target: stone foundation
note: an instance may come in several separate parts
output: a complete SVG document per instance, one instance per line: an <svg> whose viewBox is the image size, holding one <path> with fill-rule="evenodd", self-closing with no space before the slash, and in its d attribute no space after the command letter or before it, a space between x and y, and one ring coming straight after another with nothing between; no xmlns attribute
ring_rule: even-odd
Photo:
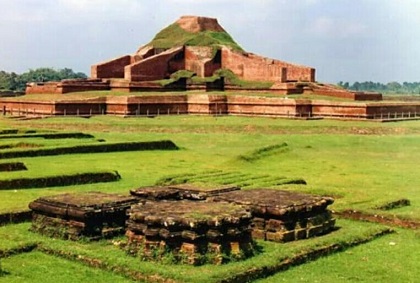
<svg viewBox="0 0 420 283"><path fill-rule="evenodd" d="M333 203L333 198L319 197L287 191L264 189L253 189L255 190L237 191L229 192L221 194L215 197L213 201L227 201L237 204L244 205L249 208L253 216L252 225L252 238L278 242L285 242L309 238L327 233L334 229L335 221L331 213L326 207Z"/></svg>
<svg viewBox="0 0 420 283"><path fill-rule="evenodd" d="M97 192L88 192L90 193L70 194L65 194L40 198L30 203L29 207L33 212L32 225L31 230L51 237L61 238L75 240L83 239L96 240L103 238L108 238L125 232L126 210L133 204L137 202L136 198L128 196L124 196Z"/></svg>
<svg viewBox="0 0 420 283"><path fill-rule="evenodd" d="M245 258L253 254L254 246L249 227L251 218L251 214L241 207L233 204L225 203L194 202L188 201L169 201L149 202L143 204L133 205L128 212L127 230L126 234L128 239L127 251L131 254L146 260L164 261L170 258L172 262L177 262L194 265L200 265L205 263L220 264L229 260Z"/></svg>

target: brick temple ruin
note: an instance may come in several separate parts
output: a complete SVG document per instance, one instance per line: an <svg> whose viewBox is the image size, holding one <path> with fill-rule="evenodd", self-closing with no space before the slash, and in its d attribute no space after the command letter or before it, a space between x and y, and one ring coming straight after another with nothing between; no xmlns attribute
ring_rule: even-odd
<svg viewBox="0 0 420 283"><path fill-rule="evenodd" d="M168 78L173 73L180 70L190 70L200 77L211 77L217 69L229 69L241 79L252 81L268 81L279 83L298 81L315 82L315 69L310 67L298 65L264 57L240 50L236 50L225 45L211 46L190 46L187 41L184 45L167 48L163 48L152 43L140 47L134 55L127 55L105 62L91 66L91 77L95 79L119 78L134 82L143 81L153 81ZM184 16L174 23L189 34L199 34L205 32L212 32L227 35L226 31L220 26L216 19L212 18L189 16Z"/></svg>
<svg viewBox="0 0 420 283"><path fill-rule="evenodd" d="M360 93L356 94L331 86L316 83L315 68L282 61L258 55L245 51L240 47L214 18L191 16L183 16L174 23L159 32L151 42L140 47L135 53L122 56L91 66L91 75L89 79L66 80L59 82L34 83L28 84L26 94L39 93L64 93L97 90L123 91L127 92L142 91L207 90L240 91L251 90L247 87L236 85L222 76L218 81L210 80L206 84L204 79L212 77L220 70L228 70L238 79L249 82L266 82L267 86L251 87L252 91L271 91L277 93L288 94L310 92L314 93L325 92L329 95L352 98L359 100L367 99L380 100L381 96L377 94L366 97ZM163 85L157 81L170 79L172 75L182 71L191 72L193 77L203 79L200 83L190 77L181 77L170 83Z"/></svg>
<svg viewBox="0 0 420 283"><path fill-rule="evenodd" d="M91 67L91 77L87 79L65 80L57 82L28 83L25 99L13 98L0 98L0 114L31 116L78 115L88 116L95 115L145 116L190 114L266 116L296 118L330 118L373 119L385 121L395 121L420 118L420 104L416 102L404 102L400 101L384 102L380 93L357 92L345 90L333 85L316 82L316 70L312 67L304 66L265 57L248 52L241 48L214 18L184 16L158 33L148 44L143 45L134 53L96 64ZM31 99L29 94L62 94L80 91L78 97L66 96L49 100L36 98ZM314 99L287 99L287 94L308 94L352 100L344 101L318 98ZM83 91L108 91L107 96L83 98ZM114 96L113 92L127 92L126 96ZM256 96L255 93L271 94Z"/></svg>

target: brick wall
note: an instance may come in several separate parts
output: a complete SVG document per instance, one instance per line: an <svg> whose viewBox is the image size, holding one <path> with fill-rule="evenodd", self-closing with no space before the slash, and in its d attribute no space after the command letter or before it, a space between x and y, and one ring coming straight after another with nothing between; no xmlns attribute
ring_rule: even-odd
<svg viewBox="0 0 420 283"><path fill-rule="evenodd" d="M134 59L130 55L126 55L106 62L91 66L91 78L124 78L124 67L130 64L131 64Z"/></svg>
<svg viewBox="0 0 420 283"><path fill-rule="evenodd" d="M315 82L315 75L316 71L314 68L303 66L298 65L278 60L274 60L274 64L283 67L287 69L287 81L300 81Z"/></svg>
<svg viewBox="0 0 420 283"><path fill-rule="evenodd" d="M48 94L61 93L61 89L60 91L58 87L59 82L48 82L46 83L33 83L27 84L25 92L27 94Z"/></svg>
<svg viewBox="0 0 420 283"><path fill-rule="evenodd" d="M382 94L378 93L374 93L356 92L342 90L336 89L337 90L331 89L318 89L311 91L312 94L328 96L340 98L344 98L353 100L358 101L363 101L374 100L378 101L382 100Z"/></svg>
<svg viewBox="0 0 420 283"><path fill-rule="evenodd" d="M199 76L202 77L206 76L205 66L206 62L211 62L213 48L211 47L189 46L185 46L185 69L191 71L195 73Z"/></svg>
<svg viewBox="0 0 420 283"><path fill-rule="evenodd" d="M4 115L4 111L5 112L12 115L30 115L34 114L39 115L55 115L55 102L43 101L0 101L0 110Z"/></svg>
<svg viewBox="0 0 420 283"><path fill-rule="evenodd" d="M302 100L295 100L280 98L275 98L244 96L233 95L227 97L227 103L228 107L227 112L232 115L246 115L269 116L304 116L311 111L311 106L310 101Z"/></svg>
<svg viewBox="0 0 420 283"><path fill-rule="evenodd" d="M0 112L15 115L89 115L100 114L123 115L166 115L189 114L218 114L264 116L295 117L304 117L309 116L382 119L393 118L407 118L420 117L420 103L363 103L328 101L321 101L297 100L274 97L267 97L232 95L213 95L209 94L181 95L168 94L167 95L130 96L112 97L79 101L33 101L14 99L0 99Z"/></svg>
<svg viewBox="0 0 420 283"><path fill-rule="evenodd" d="M226 101L227 103L227 97L223 95L215 95L200 94L196 95L188 96L188 114L228 114L227 106Z"/></svg>
<svg viewBox="0 0 420 283"><path fill-rule="evenodd" d="M106 114L107 110L106 109L106 103L98 101L86 102L81 101L79 102L57 102L55 106L55 115L97 115Z"/></svg>
<svg viewBox="0 0 420 283"><path fill-rule="evenodd" d="M117 97L107 98L107 113L117 115L168 115L187 114L188 112L187 95L151 95L147 96L141 96Z"/></svg>
<svg viewBox="0 0 420 283"><path fill-rule="evenodd" d="M367 117L367 109L366 104L352 103L346 102L324 101L313 101L312 104L312 116L324 116L329 117L327 116L338 117L352 117L356 118L358 117L363 118Z"/></svg>
<svg viewBox="0 0 420 283"><path fill-rule="evenodd" d="M398 118L416 116L420 115L420 104L416 103L389 103L385 104L375 103L367 103L367 116L375 118Z"/></svg>
<svg viewBox="0 0 420 283"><path fill-rule="evenodd" d="M372 100L381 101L383 98L381 93L376 93L360 92L356 92L354 95L354 100L359 101L363 101Z"/></svg>
<svg viewBox="0 0 420 283"><path fill-rule="evenodd" d="M184 53L183 47L177 47L147 58L138 62L132 64L125 67L125 79L132 81L144 81L159 80L164 78L168 78L171 73L169 69L171 63L173 69L175 65L180 69L185 69L183 52Z"/></svg>
<svg viewBox="0 0 420 283"><path fill-rule="evenodd" d="M231 51L226 48L222 48L222 68L226 68L231 70L242 79L254 81L267 81L282 82L286 79L288 81L315 81L315 69L307 67L295 65L288 63L263 57L248 53L244 54Z"/></svg>
<svg viewBox="0 0 420 283"><path fill-rule="evenodd" d="M100 81L99 79L83 79L77 80L64 80L60 82L35 83L27 84L26 90L26 94L62 94L66 93L87 91L104 90L109 90L109 83Z"/></svg>

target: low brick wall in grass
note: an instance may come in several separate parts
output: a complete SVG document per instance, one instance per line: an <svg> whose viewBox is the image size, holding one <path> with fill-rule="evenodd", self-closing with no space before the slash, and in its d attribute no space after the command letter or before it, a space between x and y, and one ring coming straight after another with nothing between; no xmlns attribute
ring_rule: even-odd
<svg viewBox="0 0 420 283"><path fill-rule="evenodd" d="M0 163L0 172L5 171L20 171L27 170L27 167L23 164L25 163L19 162L12 162L8 163Z"/></svg>
<svg viewBox="0 0 420 283"><path fill-rule="evenodd" d="M25 150L16 151L0 152L0 159L15 158L28 157L47 156L69 154L99 153L113 152L132 151L155 150L176 150L179 148L172 141L168 140L162 141L136 142L106 144L106 143L86 145L78 145L70 147L45 148Z"/></svg>
<svg viewBox="0 0 420 283"><path fill-rule="evenodd" d="M25 222L28 221L30 221L32 217L32 212L29 210L24 210L26 211L11 212L1 213L0 216L0 226L3 226L8 224Z"/></svg>
<svg viewBox="0 0 420 283"><path fill-rule="evenodd" d="M0 135L0 139L19 139L34 138L55 139L61 139L72 138L77 139L90 138L94 138L94 136L92 135L78 132L62 133L41 133L43 134L31 133L17 134L17 132L15 133L8 134L2 135Z"/></svg>
<svg viewBox="0 0 420 283"><path fill-rule="evenodd" d="M121 177L116 171L114 172L103 172L83 173L68 175L55 176L51 176L31 178L21 178L5 180L0 180L0 190L8 190L32 188L43 188L59 186L67 186L85 184L104 182L109 182L118 181Z"/></svg>

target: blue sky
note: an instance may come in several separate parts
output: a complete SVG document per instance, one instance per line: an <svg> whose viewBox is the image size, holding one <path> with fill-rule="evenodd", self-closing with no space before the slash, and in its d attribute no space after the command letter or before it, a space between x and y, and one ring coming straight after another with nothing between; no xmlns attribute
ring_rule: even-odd
<svg viewBox="0 0 420 283"><path fill-rule="evenodd" d="M90 65L122 55L134 53L138 47L148 42L161 29L175 21L182 15L195 15L215 17L219 22L245 50L264 56L315 67L318 81L335 83L339 81L370 81L389 82L420 81L420 0L159 0L0 0L2 15L0 19L0 70L21 73L38 67L69 68L89 74Z"/></svg>

